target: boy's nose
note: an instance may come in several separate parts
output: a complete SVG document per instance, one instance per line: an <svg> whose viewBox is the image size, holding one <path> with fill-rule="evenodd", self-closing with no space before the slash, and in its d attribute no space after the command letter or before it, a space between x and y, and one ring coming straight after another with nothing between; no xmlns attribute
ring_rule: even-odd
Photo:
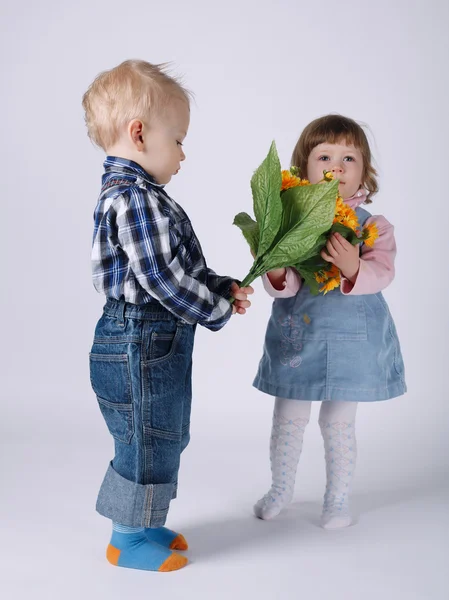
<svg viewBox="0 0 449 600"><path fill-rule="evenodd" d="M181 148L181 156L180 160L183 161L187 158L186 157L183 150Z"/></svg>

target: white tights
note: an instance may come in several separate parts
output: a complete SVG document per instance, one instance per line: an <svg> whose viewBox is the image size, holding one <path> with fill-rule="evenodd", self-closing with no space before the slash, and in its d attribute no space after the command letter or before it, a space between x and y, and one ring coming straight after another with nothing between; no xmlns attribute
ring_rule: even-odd
<svg viewBox="0 0 449 600"><path fill-rule="evenodd" d="M351 525L352 519L349 510L349 497L355 467L357 450L355 434L355 419L357 407L357 402L332 401L321 403L319 422L324 442L327 480L321 522L322 526L327 529L335 529ZM261 519L271 519L278 515L291 501L293 494L297 467L302 448L304 432L310 418L312 402L276 398L273 416L273 421L270 445L270 457L272 476L272 487L254 506L254 514Z"/></svg>

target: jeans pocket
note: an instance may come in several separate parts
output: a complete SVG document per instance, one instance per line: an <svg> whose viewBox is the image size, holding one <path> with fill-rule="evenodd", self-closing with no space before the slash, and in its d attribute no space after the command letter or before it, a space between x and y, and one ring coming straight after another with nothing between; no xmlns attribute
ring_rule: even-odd
<svg viewBox="0 0 449 600"><path fill-rule="evenodd" d="M157 331L152 331L150 341L149 354L147 363L154 364L169 359L175 351L183 328L179 324L174 332L164 331L161 332Z"/></svg>
<svg viewBox="0 0 449 600"><path fill-rule="evenodd" d="M92 387L97 397L99 406L111 435L118 441L130 444L134 431L133 408L130 372L127 354L104 354L90 353L90 375Z"/></svg>

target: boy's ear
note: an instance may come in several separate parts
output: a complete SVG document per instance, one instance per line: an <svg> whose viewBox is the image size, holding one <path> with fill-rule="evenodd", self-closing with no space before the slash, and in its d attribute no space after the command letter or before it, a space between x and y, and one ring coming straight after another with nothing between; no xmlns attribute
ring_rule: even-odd
<svg viewBox="0 0 449 600"><path fill-rule="evenodd" d="M140 151L143 150L144 145L143 136L143 122L137 119L133 119L135 120L131 121L128 127L128 132L134 145L136 146L136 149Z"/></svg>

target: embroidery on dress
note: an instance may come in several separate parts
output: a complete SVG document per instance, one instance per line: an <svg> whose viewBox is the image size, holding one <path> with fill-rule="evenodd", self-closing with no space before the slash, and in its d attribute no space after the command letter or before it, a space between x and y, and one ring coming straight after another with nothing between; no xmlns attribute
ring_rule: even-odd
<svg viewBox="0 0 449 600"><path fill-rule="evenodd" d="M278 321L281 328L282 339L280 343L280 362L285 366L289 366L292 368L296 368L300 366L302 362L302 359L299 353L304 346L300 340L301 332L300 319L292 315L288 315L288 316Z"/></svg>

